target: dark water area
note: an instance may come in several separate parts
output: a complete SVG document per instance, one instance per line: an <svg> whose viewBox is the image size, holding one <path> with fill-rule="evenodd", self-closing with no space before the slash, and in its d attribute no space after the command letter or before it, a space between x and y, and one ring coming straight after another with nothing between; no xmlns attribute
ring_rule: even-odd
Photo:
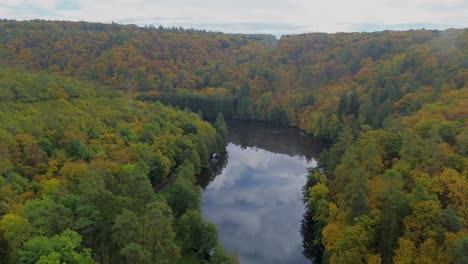
<svg viewBox="0 0 468 264"><path fill-rule="evenodd" d="M301 221L305 211L302 199L302 188L306 182L307 169L314 167L322 146L312 137L295 128L281 127L260 123L237 121L230 121L228 125L229 135L226 155L218 158L213 164L212 168L201 176L199 182L203 189L202 211L205 218L216 225L220 241L228 252L236 253L239 257L242 264L261 263L288 263L295 264L311 262L303 256L303 250L301 232Z"/></svg>

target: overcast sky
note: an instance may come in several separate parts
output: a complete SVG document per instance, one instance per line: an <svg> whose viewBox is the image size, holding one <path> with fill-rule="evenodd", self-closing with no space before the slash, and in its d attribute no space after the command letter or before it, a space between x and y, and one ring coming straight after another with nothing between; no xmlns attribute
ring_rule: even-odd
<svg viewBox="0 0 468 264"><path fill-rule="evenodd" d="M233 1L221 0L0 0L0 18L23 20L33 19L62 20L102 22L115 22L125 24L136 24L142 26L148 24L202 29L232 33L270 33L276 35L309 32L339 32L362 31L378 31L388 29L400 30L425 28L430 29L462 28L468 26L468 0L305 0L237 0Z"/></svg>

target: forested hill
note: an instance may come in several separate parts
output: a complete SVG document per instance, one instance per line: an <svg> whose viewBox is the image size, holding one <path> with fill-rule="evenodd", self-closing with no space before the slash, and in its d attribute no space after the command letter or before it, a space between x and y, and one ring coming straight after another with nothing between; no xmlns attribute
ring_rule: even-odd
<svg viewBox="0 0 468 264"><path fill-rule="evenodd" d="M331 139L336 138L338 123L380 126L389 113L407 115L419 109L423 103L434 101L441 91L448 88L459 89L466 85L468 30L449 30L443 31L421 30L399 32L389 31L373 33L344 33L332 34L318 33L284 36L278 41L271 35L236 35L190 30L79 22L20 21L0 21L1 45L0 62L9 65L19 65L29 70L42 70L94 81L110 86L117 90L123 90L127 88L126 76L130 77L134 96L144 99L159 100L211 114L213 107L224 112L225 116L243 119L256 119L296 125L318 136Z"/></svg>
<svg viewBox="0 0 468 264"><path fill-rule="evenodd" d="M30 69L45 70L97 81L119 88L126 87L125 78L127 74L131 75L135 91L171 91L176 88L181 89L202 89L207 87L238 86L244 70L237 65L251 61L274 44L274 36L262 35L233 35L175 28L169 29L150 27L143 28L130 25L103 24L80 22L54 22L38 21L24 22L2 21L0 25L2 48L2 62L18 64Z"/></svg>
<svg viewBox="0 0 468 264"><path fill-rule="evenodd" d="M297 126L335 145L321 154L318 168L311 172L304 194L309 206L304 223L304 245L306 256L333 263L466 263L468 205L468 29L393 31L370 33L316 33L281 37L279 41L269 35L236 35L190 30L101 24L80 22L17 21L0 21L0 63L8 67L18 67L30 72L46 72L63 79L39 91L35 81L29 83L29 90L18 89L15 78L10 78L2 88L0 98L1 102L36 103L38 97L53 94L60 103L62 97L74 98L61 82L81 80L85 84L91 83L98 93L97 84L116 92L126 91L128 79L132 89L131 95L145 109L151 105L141 101L158 101L192 110L207 118L214 118L219 111L229 118L260 120ZM16 126L29 124L32 120L3 128L4 137L15 146L28 146L18 142ZM21 158L29 155L6 148L20 165L17 171L30 177L34 175L23 168ZM183 139L193 131L193 126L179 123L181 129L175 129ZM62 147L66 158L68 141L49 136L50 140ZM3 218L4 224L14 220L22 224L28 216L23 214L16 218ZM136 130L151 133L156 128L137 123ZM134 141L142 140L123 128L120 134ZM29 197L19 194L13 204L25 204ZM1 111L19 111L19 106L10 106ZM31 126L31 134L35 137L42 134ZM196 143L199 154L207 151ZM96 141L83 143L89 148ZM86 137L95 137L92 129ZM141 249L132 244L132 252ZM82 149L76 141L72 146ZM161 130L168 135L173 130ZM36 170L39 163L31 163Z"/></svg>
<svg viewBox="0 0 468 264"><path fill-rule="evenodd" d="M0 67L0 263L69 263L73 264L94 263L235 263L235 259L226 255L217 240L217 233L213 224L205 222L201 215L201 189L196 183L196 177L202 169L208 168L211 154L224 152L226 129L221 117L215 128L195 114L154 103L134 102L129 106L126 96L97 84L47 73L33 73L19 69ZM211 251L211 258L205 261Z"/></svg>

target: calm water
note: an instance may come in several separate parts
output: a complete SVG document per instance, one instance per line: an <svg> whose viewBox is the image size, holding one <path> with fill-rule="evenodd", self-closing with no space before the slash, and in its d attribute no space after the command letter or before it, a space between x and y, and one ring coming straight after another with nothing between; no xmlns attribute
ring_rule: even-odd
<svg viewBox="0 0 468 264"><path fill-rule="evenodd" d="M307 168L315 166L320 148L319 144L311 137L297 129L284 127L279 127L258 123L236 121L228 123L229 135L229 143L227 147L227 157L221 159L213 166L212 171L204 174L200 182L204 189L202 207L205 218L216 225L220 240L227 251L237 253L242 264L259 263L311 263L302 254L302 238L300 233L301 221L304 211L301 189L306 182Z"/></svg>

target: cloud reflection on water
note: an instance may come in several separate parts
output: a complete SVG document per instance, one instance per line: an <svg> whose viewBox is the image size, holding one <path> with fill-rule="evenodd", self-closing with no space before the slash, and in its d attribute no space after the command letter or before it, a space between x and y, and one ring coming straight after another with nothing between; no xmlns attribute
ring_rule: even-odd
<svg viewBox="0 0 468 264"><path fill-rule="evenodd" d="M304 208L301 198L301 189L306 180L307 168L315 165L315 161L309 161L304 157L275 153L255 147L246 148L230 143L227 147L229 155L227 166L206 188L203 195L203 213L206 219L214 223L217 227L220 240L228 251L238 253L242 264L259 263L309 263L302 254L302 239L300 233L300 227Z"/></svg>

